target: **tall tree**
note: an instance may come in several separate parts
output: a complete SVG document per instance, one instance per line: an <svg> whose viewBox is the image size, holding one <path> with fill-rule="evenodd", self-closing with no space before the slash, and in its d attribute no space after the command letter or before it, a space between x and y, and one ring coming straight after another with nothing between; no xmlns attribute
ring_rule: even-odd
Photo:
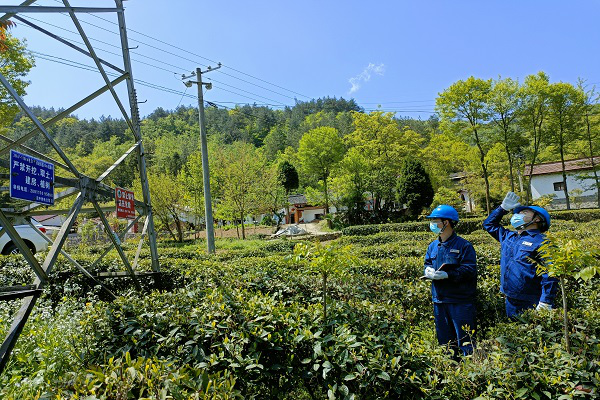
<svg viewBox="0 0 600 400"><path fill-rule="evenodd" d="M327 185L327 181L335 165L343 158L345 151L345 147L337 129L330 127L320 127L308 131L301 139L299 144L298 155L301 167L308 176L312 176L315 181L322 181L325 204L325 212L329 214L329 197Z"/></svg>
<svg viewBox="0 0 600 400"><path fill-rule="evenodd" d="M398 196L398 202L406 206L408 215L413 218L417 217L423 209L430 206L434 196L434 191L430 179L421 162L411 157L407 157L404 161L399 179L397 184Z"/></svg>
<svg viewBox="0 0 600 400"><path fill-rule="evenodd" d="M22 42L10 35L6 30L12 25L12 21L9 26L0 27L0 34L3 38L0 41L0 71L19 95L22 96L26 94L25 90L29 83L24 78L34 65L34 60L30 53L26 52L25 42ZM16 102L12 98L4 86L0 85L0 103L3 105L0 108L0 126L8 126L13 120L20 109Z"/></svg>
<svg viewBox="0 0 600 400"><path fill-rule="evenodd" d="M452 184L450 177L450 173L463 173L469 176L477 174L480 168L477 155L478 151L475 147L468 144L452 132L433 133L428 144L424 149L422 153L433 185L436 190L441 187L448 187Z"/></svg>
<svg viewBox="0 0 600 400"><path fill-rule="evenodd" d="M152 189L152 201L153 213L156 217L158 221L158 225L157 229L164 229L168 231L174 241L183 242L183 224L181 217L184 208L182 187L173 176L166 174L158 174L148 173L148 180L149 184ZM137 179L134 183L134 189L137 197L141 198L141 185Z"/></svg>
<svg viewBox="0 0 600 400"><path fill-rule="evenodd" d="M514 165L514 154L519 145L518 141L521 137L516 127L517 116L521 106L522 99L518 81L507 78L493 81L488 103L490 117L494 124L500 132L500 138L505 150L508 160L510 184L512 192L515 192Z"/></svg>
<svg viewBox="0 0 600 400"><path fill-rule="evenodd" d="M367 192L368 172L368 163L363 153L357 147L352 147L348 151L332 175L330 185L335 196L340 199L340 204L347 207L346 216L349 224L354 225L365 223L367 219L367 213L365 209L365 193Z"/></svg>
<svg viewBox="0 0 600 400"><path fill-rule="evenodd" d="M235 142L233 144L222 147L220 152L215 155L215 162L211 164L211 174L217 186L215 192L220 194L215 208L222 208L232 213L241 223L242 238L245 239L245 232L244 221L247 215L257 210L260 203L259 199L262 193L263 174L266 168L266 160L264 154L249 143Z"/></svg>
<svg viewBox="0 0 600 400"><path fill-rule="evenodd" d="M261 193L258 197L258 211L269 213L277 217L277 222L276 231L278 231L281 224L282 218L280 211L284 206L287 212L289 204L285 185L282 185L280 164L273 163L264 169L262 179L260 183L261 187ZM288 185L293 186L293 176L289 178L290 182ZM297 172L296 173L296 188L298 179ZM293 175L293 172L288 171L289 174ZM286 214L289 215L289 210Z"/></svg>
<svg viewBox="0 0 600 400"><path fill-rule="evenodd" d="M549 129L553 139L553 144L557 146L560 156L562 170L563 184L563 190L566 202L566 208L570 210L570 202L565 165L565 148L567 144L576 138L578 123L580 119L584 103L584 95L572 85L568 83L559 82L550 85L549 96Z"/></svg>
<svg viewBox="0 0 600 400"><path fill-rule="evenodd" d="M528 147L528 153L529 169L525 171L527 175L526 194L526 202L530 203L532 198L531 181L533 169L537 162L542 143L547 139L547 133L545 128L545 124L548 112L549 90L549 77L543 72L537 72L539 74L527 76L521 89L523 101L521 109L519 113L519 123L522 127L530 143Z"/></svg>
<svg viewBox="0 0 600 400"><path fill-rule="evenodd" d="M354 112L352 114L355 130L347 138L348 142L364 156L367 163L366 168L368 178L366 190L370 192L373 202L373 211L377 220L386 222L396 200L396 181L400 172L403 158L408 155L420 155L424 139L417 133L409 129L401 129L394 118L393 113L373 112L369 114Z"/></svg>
<svg viewBox="0 0 600 400"><path fill-rule="evenodd" d="M592 186L595 188L597 197L597 204L600 209L600 179L598 173L598 166L594 157L599 154L600 142L600 135L598 127L599 119L593 111L599 96L594 87L586 91L586 86L584 81L580 79L578 82L578 90L581 91L583 98L583 115L585 123L583 130L582 137L585 141L587 145L588 151L587 155L590 161L593 178L595 184ZM585 179L588 177L584 175L583 178Z"/></svg>
<svg viewBox="0 0 600 400"><path fill-rule="evenodd" d="M450 123L462 133L472 142L476 145L479 151L480 164L485 184L486 207L488 214L491 210L490 199L490 186L485 158L487 150L487 144L489 137L482 125L489 120L488 104L491 88L491 80L485 80L471 77L464 81L460 80L456 82L439 95L436 101L436 107L442 118L442 122Z"/></svg>
<svg viewBox="0 0 600 400"><path fill-rule="evenodd" d="M286 220L289 216L289 203L287 199L291 191L297 189L299 185L299 180L298 173L295 167L289 162L289 161L285 160L278 164L277 169L278 180L280 184L284 188L285 192L285 198Z"/></svg>

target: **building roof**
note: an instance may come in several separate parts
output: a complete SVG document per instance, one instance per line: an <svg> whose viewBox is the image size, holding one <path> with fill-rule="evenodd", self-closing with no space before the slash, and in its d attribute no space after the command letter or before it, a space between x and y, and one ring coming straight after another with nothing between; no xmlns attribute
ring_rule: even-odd
<svg viewBox="0 0 600 400"><path fill-rule="evenodd" d="M558 162L552 162L542 163L534 165L532 173L533 176L538 175L562 173L562 164L559 160ZM586 170L592 168L592 164L590 158L579 158L581 159L565 160L565 172ZM524 175L528 176L530 171L530 165L526 165L524 169ZM600 163L600 156L595 156L594 163L597 167Z"/></svg>
<svg viewBox="0 0 600 400"><path fill-rule="evenodd" d="M467 177L467 173L465 172L460 172L456 173L451 173L449 174L449 178L454 181L455 180L457 181Z"/></svg>
<svg viewBox="0 0 600 400"><path fill-rule="evenodd" d="M303 205L307 204L307 200L305 196L302 194L296 194L294 195L289 195L288 198L288 202L291 204L299 205Z"/></svg>

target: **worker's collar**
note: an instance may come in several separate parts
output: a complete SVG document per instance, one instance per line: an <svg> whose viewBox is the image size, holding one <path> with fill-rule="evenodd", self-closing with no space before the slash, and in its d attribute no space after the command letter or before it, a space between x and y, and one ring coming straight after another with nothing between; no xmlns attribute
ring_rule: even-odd
<svg viewBox="0 0 600 400"><path fill-rule="evenodd" d="M520 236L529 235L527 236L532 236L541 234L541 231L538 229L527 229L529 230L518 231Z"/></svg>
<svg viewBox="0 0 600 400"><path fill-rule="evenodd" d="M447 240L443 241L442 241L440 236L438 236L438 241L441 243L447 243L454 239L457 235L456 232L453 232L448 238Z"/></svg>

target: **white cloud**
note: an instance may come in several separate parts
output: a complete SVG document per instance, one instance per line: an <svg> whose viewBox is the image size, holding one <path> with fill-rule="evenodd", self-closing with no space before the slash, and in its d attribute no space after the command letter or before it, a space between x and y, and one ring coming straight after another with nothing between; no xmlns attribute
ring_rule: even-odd
<svg viewBox="0 0 600 400"><path fill-rule="evenodd" d="M370 63L361 73L356 76L349 79L349 83L352 85L348 93L350 95L358 91L363 83L369 81L372 75L375 74L383 76L385 71L385 65L382 63L378 65L372 64L374 63Z"/></svg>

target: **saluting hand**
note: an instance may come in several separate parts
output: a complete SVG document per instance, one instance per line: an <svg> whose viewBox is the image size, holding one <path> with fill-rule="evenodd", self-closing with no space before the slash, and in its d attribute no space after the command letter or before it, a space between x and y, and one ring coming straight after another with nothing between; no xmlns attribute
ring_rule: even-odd
<svg viewBox="0 0 600 400"><path fill-rule="evenodd" d="M509 191L506 195L501 205L501 206L504 210L509 211L515 208L521 204L519 202L520 198L516 193Z"/></svg>

